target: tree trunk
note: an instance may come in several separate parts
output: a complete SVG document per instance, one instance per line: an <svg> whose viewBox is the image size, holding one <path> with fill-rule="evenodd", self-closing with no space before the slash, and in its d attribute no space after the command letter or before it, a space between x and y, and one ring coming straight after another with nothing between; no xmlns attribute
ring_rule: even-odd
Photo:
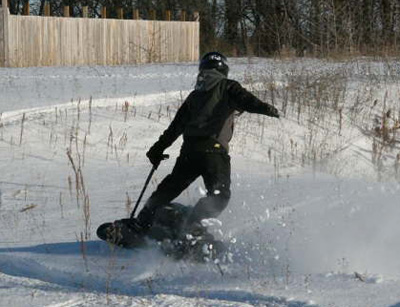
<svg viewBox="0 0 400 307"><path fill-rule="evenodd" d="M393 5L392 4L392 0L382 0L382 15L383 29L383 33L382 37L384 38L384 45L389 45L392 43L393 33L393 26L392 9Z"/></svg>
<svg viewBox="0 0 400 307"><path fill-rule="evenodd" d="M232 55L236 56L238 51L239 35L239 22L241 18L241 5L240 0L225 0L225 6L226 4L225 11L226 15L225 26L225 37L227 41L231 46L231 51Z"/></svg>

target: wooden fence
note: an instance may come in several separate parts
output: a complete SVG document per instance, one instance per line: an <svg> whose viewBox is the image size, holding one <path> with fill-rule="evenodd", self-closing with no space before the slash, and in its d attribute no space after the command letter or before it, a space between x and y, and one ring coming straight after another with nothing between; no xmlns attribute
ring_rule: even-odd
<svg viewBox="0 0 400 307"><path fill-rule="evenodd" d="M199 21L184 21L127 20L83 18L49 17L10 15L8 8L0 7L0 66L7 67L52 66L93 65L116 65L158 62L171 62L196 61L199 57Z"/></svg>

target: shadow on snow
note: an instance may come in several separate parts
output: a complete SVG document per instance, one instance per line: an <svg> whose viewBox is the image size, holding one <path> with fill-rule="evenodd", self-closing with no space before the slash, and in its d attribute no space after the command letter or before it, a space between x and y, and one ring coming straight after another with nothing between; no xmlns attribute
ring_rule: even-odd
<svg viewBox="0 0 400 307"><path fill-rule="evenodd" d="M25 253L42 254L65 255L82 255L83 250L87 256L94 255L99 256L103 254L103 256L110 256L111 250L106 242L98 241L87 241L82 244L81 242L71 242L57 243L43 244L32 246L22 247L0 248L0 253Z"/></svg>
<svg viewBox="0 0 400 307"><path fill-rule="evenodd" d="M299 301L288 301L283 298L263 295L249 291L239 290L213 290L205 289L189 290L185 289L186 284L166 282L162 279L158 282L154 280L154 286L150 287L145 279L134 281L131 278L112 280L112 287L107 287L108 282L104 276L93 275L90 271L81 270L77 272L72 269L68 272L68 267L58 268L56 258L53 267L48 265L47 256L52 257L74 255L82 259L82 244L78 242L64 242L24 247L0 248L0 271L9 275L27 278L32 278L66 287L72 287L77 291L85 290L122 295L137 296L144 296L161 294L178 296L186 298L198 298L229 301L235 302L276 306L303 307L310 305ZM132 260L133 250L126 250L110 248L107 243L100 241L87 241L84 247L86 257L94 256L104 258L114 255ZM146 256L155 251L148 250L140 260L144 265L140 265L142 270L138 275L143 274L151 266L151 262L146 264ZM32 255L46 255L44 264L39 262ZM25 256L20 258L19 253ZM91 269L95 268L92 263ZM101 261L100 266L105 263Z"/></svg>

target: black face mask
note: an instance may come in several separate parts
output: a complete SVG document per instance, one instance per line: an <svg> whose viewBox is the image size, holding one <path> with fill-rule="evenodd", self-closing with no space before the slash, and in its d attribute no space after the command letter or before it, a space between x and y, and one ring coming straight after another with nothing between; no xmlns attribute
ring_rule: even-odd
<svg viewBox="0 0 400 307"><path fill-rule="evenodd" d="M213 88L221 81L225 79L226 79L226 75L225 75L216 69L205 69L200 71L198 75L196 84L195 89L201 91L207 91Z"/></svg>

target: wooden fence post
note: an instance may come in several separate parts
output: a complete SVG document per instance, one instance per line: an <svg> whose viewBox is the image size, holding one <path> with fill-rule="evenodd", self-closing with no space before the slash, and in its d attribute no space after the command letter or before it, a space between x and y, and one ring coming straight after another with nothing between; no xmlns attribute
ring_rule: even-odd
<svg viewBox="0 0 400 307"><path fill-rule="evenodd" d="M70 17L70 7L68 6L64 6L63 9L63 16L66 17Z"/></svg>
<svg viewBox="0 0 400 307"><path fill-rule="evenodd" d="M185 10L181 10L180 20L182 21L186 21L186 11Z"/></svg>
<svg viewBox="0 0 400 307"><path fill-rule="evenodd" d="M88 6L83 6L82 9L82 17L84 18L88 18L89 14L88 13Z"/></svg>
<svg viewBox="0 0 400 307"><path fill-rule="evenodd" d="M10 63L9 54L9 44L8 39L9 35L8 30L9 28L8 23L8 19L9 13L8 4L7 0L2 0L2 6L0 9L0 67L8 67L10 66L9 61Z"/></svg>
<svg viewBox="0 0 400 307"><path fill-rule="evenodd" d="M48 1L46 1L44 7L44 16L49 16L51 15L50 4Z"/></svg>
<svg viewBox="0 0 400 307"><path fill-rule="evenodd" d="M104 5L101 9L101 18L107 18L107 9Z"/></svg>
<svg viewBox="0 0 400 307"><path fill-rule="evenodd" d="M166 10L165 15L165 20L167 21L171 21L171 11L170 10Z"/></svg>
<svg viewBox="0 0 400 307"><path fill-rule="evenodd" d="M139 20L140 16L139 18L139 10L138 9L134 9L133 12L133 19L135 20Z"/></svg>
<svg viewBox="0 0 400 307"><path fill-rule="evenodd" d="M124 17L123 13L123 9L122 7L118 7L117 10L117 19L123 19Z"/></svg>
<svg viewBox="0 0 400 307"><path fill-rule="evenodd" d="M23 15L29 16L30 14L30 5L29 1L25 1L23 4Z"/></svg>

